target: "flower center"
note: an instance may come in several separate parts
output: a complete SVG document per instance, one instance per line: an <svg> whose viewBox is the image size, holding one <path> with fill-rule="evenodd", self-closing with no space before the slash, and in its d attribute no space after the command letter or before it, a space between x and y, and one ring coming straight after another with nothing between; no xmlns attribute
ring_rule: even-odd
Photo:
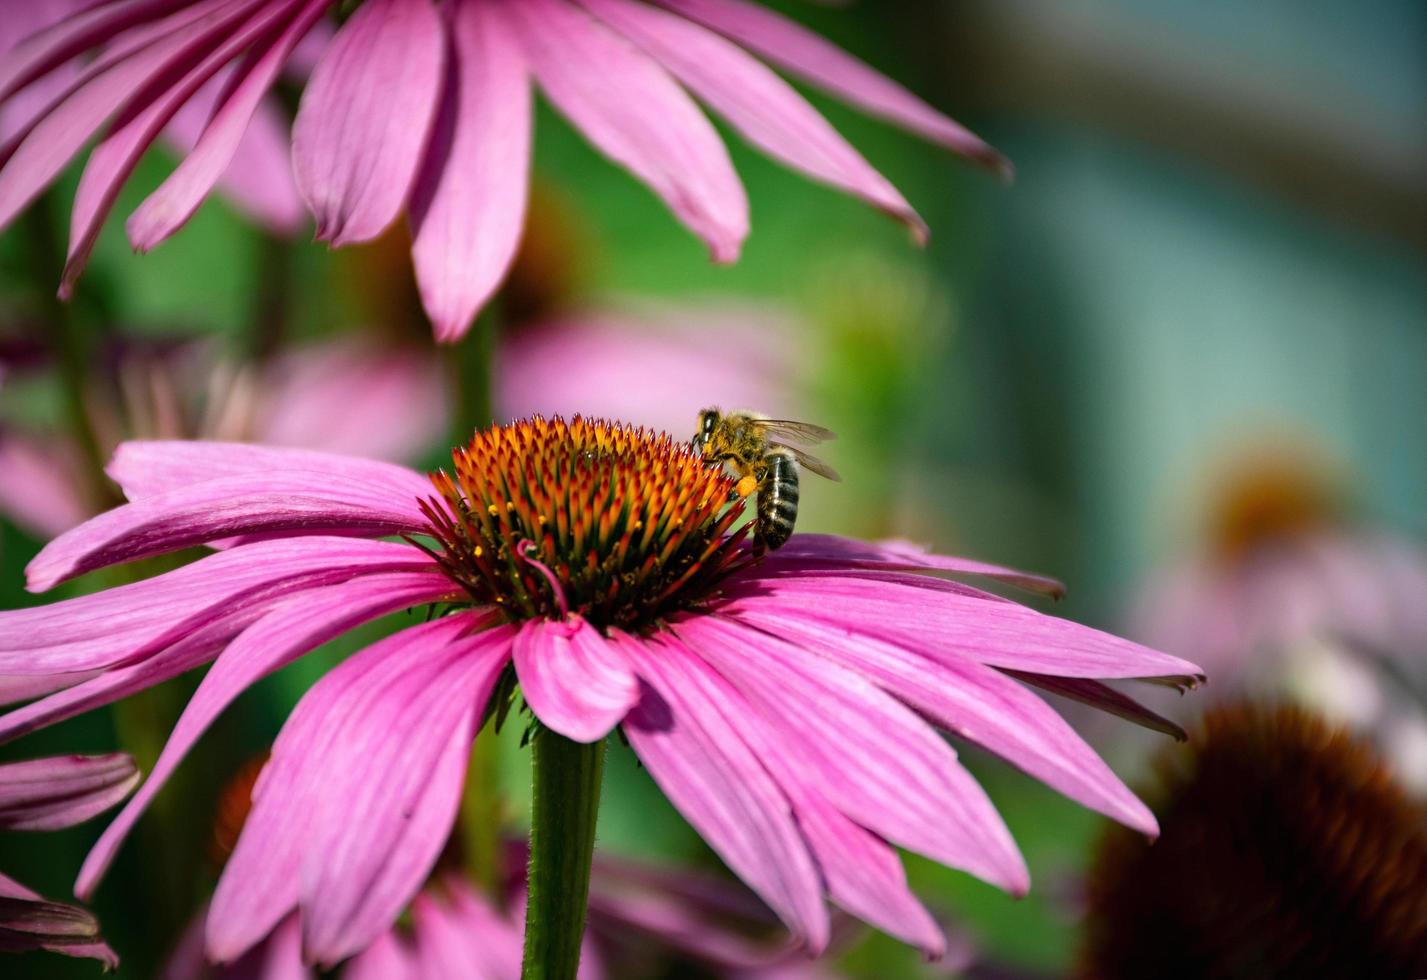
<svg viewBox="0 0 1427 980"><path fill-rule="evenodd" d="M1270 451L1249 465L1241 466L1225 483L1211 515L1211 536L1219 555L1227 560L1238 560L1261 546L1292 539L1334 525L1342 509L1342 499L1328 476L1306 460Z"/></svg>
<svg viewBox="0 0 1427 980"><path fill-rule="evenodd" d="M562 618L574 612L601 628L649 629L671 612L698 604L744 557L745 526L729 533L743 511L743 500L733 492L737 481L672 437L601 420L536 417L478 431L467 446L452 451L453 471L430 474L439 497L422 502L440 549L436 561L478 604L499 606L510 619Z"/></svg>

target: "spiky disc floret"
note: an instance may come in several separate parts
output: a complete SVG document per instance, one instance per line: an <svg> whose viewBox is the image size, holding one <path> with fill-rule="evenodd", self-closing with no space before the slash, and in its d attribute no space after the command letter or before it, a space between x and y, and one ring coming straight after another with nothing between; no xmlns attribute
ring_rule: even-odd
<svg viewBox="0 0 1427 980"><path fill-rule="evenodd" d="M743 557L744 529L731 530L743 511L743 499L733 493L736 481L666 434L577 416L571 421L537 417L478 431L467 446L453 451L453 472L439 471L430 476L439 496L422 503L441 551L435 556L447 573L479 604L495 604L516 620L578 613L596 626L645 630L673 611L698 605Z"/></svg>

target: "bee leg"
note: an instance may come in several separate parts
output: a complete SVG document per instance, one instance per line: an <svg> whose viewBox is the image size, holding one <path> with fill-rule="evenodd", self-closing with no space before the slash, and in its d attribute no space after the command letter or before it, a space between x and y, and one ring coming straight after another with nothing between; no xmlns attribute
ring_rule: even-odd
<svg viewBox="0 0 1427 980"><path fill-rule="evenodd" d="M758 477L751 475L747 475L740 480L734 489L734 493L739 497L746 498L757 490L759 483Z"/></svg>

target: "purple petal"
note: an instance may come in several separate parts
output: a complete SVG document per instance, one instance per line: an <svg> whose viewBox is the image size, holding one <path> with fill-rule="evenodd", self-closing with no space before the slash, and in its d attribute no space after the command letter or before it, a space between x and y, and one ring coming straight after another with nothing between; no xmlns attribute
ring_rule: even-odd
<svg viewBox="0 0 1427 980"><path fill-rule="evenodd" d="M333 39L305 89L293 129L293 158L298 187L317 221L317 237L337 246L374 239L396 219L415 180L439 100L445 53L444 28L431 0L370 0L359 7Z"/></svg>
<svg viewBox="0 0 1427 980"><path fill-rule="evenodd" d="M737 875L758 893L814 953L826 947L829 924L815 867L786 797L740 734L746 718L728 716L718 705L738 698L711 668L686 652L617 633L610 639L620 645L641 678L648 684L641 701L626 718L623 730L633 749L669 799Z"/></svg>
<svg viewBox="0 0 1427 980"><path fill-rule="evenodd" d="M87 900L139 817L200 736L227 706L252 684L318 646L363 623L398 610L438 600L450 592L451 582L438 572L408 572L367 576L294 598L277 606L247 629L221 653L186 706L144 786L106 829L86 859L75 887L76 895Z"/></svg>
<svg viewBox="0 0 1427 980"><path fill-rule="evenodd" d="M452 341L463 335L507 274L522 234L529 180L532 113L529 78L516 41L493 4L467 1L448 6L453 52L447 66L446 89L422 171L412 196L413 258L424 305L439 340Z"/></svg>
<svg viewBox="0 0 1427 980"><path fill-rule="evenodd" d="M131 101L141 108L140 98L154 98L150 86L170 79L173 73L226 32L231 31L246 14L246 8L213 0L197 3L170 18L136 32L131 42L101 56L80 75L70 92L0 151L0 227L4 227L50 182L107 119Z"/></svg>
<svg viewBox="0 0 1427 980"><path fill-rule="evenodd" d="M255 7L252 16L233 27L212 50L159 91L150 91L153 86L144 86L143 97L138 95L91 154L76 192L71 220L69 249L60 285L60 297L68 298L89 257L100 230L123 185L146 150L182 106L221 69L253 43L289 17L291 9L282 2ZM164 77L155 79L155 85L169 81Z"/></svg>
<svg viewBox="0 0 1427 980"><path fill-rule="evenodd" d="M813 107L771 70L722 37L686 19L631 0L579 0L587 8L636 43L697 96L724 117L751 142L781 162L865 200L908 225L920 242L926 240L926 226L894 187L862 158Z"/></svg>
<svg viewBox="0 0 1427 980"><path fill-rule="evenodd" d="M359 483L380 486L397 502L431 496L434 490L426 477L408 468L394 464L312 450L209 441L130 441L119 445L106 471L131 500L193 485L197 481L233 476L292 470L329 472L336 483L354 479Z"/></svg>
<svg viewBox="0 0 1427 980"><path fill-rule="evenodd" d="M514 645L513 658L522 694L537 718L549 728L577 742L594 742L608 734L640 699L638 682L619 648L605 640L596 629L580 618L572 625L541 620L528 621L521 628Z"/></svg>
<svg viewBox="0 0 1427 980"><path fill-rule="evenodd" d="M254 790L254 807L216 891L208 927L208 950L215 959L230 960L261 939L290 908L301 904L308 958L330 963L358 951L388 927L428 875L454 819L475 721L509 655L512 628L478 629L481 617L459 614L405 630L357 654L320 680L299 703L274 745L272 758Z"/></svg>
<svg viewBox="0 0 1427 980"><path fill-rule="evenodd" d="M1116 678L1199 675L1196 665L1123 639L1007 601L996 601L891 581L790 575L757 579L746 594L742 586L728 590L737 597L734 609L752 608L762 603L771 612L795 608L802 614L906 646L934 661L952 663L968 659L995 667L1066 676Z"/></svg>
<svg viewBox="0 0 1427 980"><path fill-rule="evenodd" d="M140 776L130 756L116 753L102 756L64 756L0 765L0 830L56 830L83 822L115 805L131 791Z"/></svg>
<svg viewBox="0 0 1427 980"><path fill-rule="evenodd" d="M241 610L260 600L370 572L431 569L430 557L406 544L316 537L255 543L204 558L163 575L45 606L0 612L0 672L16 674L72 673L124 664L155 653L220 615Z"/></svg>
<svg viewBox="0 0 1427 980"><path fill-rule="evenodd" d="M896 83L823 38L778 13L746 0L656 0L659 4L710 27L793 74L875 116L882 117L979 164L1009 177L1012 171L1009 161L973 134Z"/></svg>
<svg viewBox="0 0 1427 980"><path fill-rule="evenodd" d="M792 752L805 779L853 820L893 842L970 873L1013 894L1024 894L1030 884L1025 865L1004 823L982 789L958 761L955 751L916 715L863 678L797 646L722 617L704 615L679 620L674 632L747 697L786 751Z"/></svg>
<svg viewBox="0 0 1427 980"><path fill-rule="evenodd" d="M223 477L143 497L105 512L50 542L27 566L28 589L38 592L94 569L237 536L258 534L335 535L373 538L405 533L422 533L429 527L414 498L396 497L385 483L361 480L359 467L351 467L346 474L329 470L286 470Z"/></svg>
<svg viewBox="0 0 1427 980"><path fill-rule="evenodd" d="M287 140L269 109L266 115L258 116L265 96L292 51L330 4L329 0L309 0L287 26L248 55L235 80L227 80L207 98L203 92L188 101L170 127L179 126L190 150L171 176L134 211L125 226L134 249L146 252L183 226L225 172L239 204L281 232L294 230L300 218L301 207L288 163ZM261 182L247 178L249 174L266 178Z"/></svg>
<svg viewBox="0 0 1427 980"><path fill-rule="evenodd" d="M526 0L501 7L520 37L532 69L546 95L598 149L630 171L659 195L685 224L708 244L714 262L734 262L749 228L747 198L717 132L692 101L657 63L583 12L560 0Z"/></svg>
<svg viewBox="0 0 1427 980"><path fill-rule="evenodd" d="M1003 582L1028 591L1059 597L1064 594L1064 586L1057 580L983 562L934 554L917 545L893 541L876 543L860 541L831 535L796 534L786 545L768 556L769 571L787 569L798 570L821 568L884 570L924 570L964 576L979 576Z"/></svg>
<svg viewBox="0 0 1427 980"><path fill-rule="evenodd" d="M1150 812L1061 717L1036 696L1000 672L970 661L932 661L902 646L882 641L848 628L799 615L795 608L773 613L765 608L738 618L771 633L801 642L805 647L867 677L933 721L996 754L1073 799L1154 837L1158 826Z"/></svg>

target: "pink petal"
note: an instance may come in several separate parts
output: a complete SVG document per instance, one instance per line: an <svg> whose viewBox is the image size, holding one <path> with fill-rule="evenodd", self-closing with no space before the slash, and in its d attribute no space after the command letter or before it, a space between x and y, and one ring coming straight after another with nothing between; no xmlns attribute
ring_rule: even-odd
<svg viewBox="0 0 1427 980"><path fill-rule="evenodd" d="M192 0L118 0L73 13L44 30L27 38L8 51L0 53L0 101L65 62L114 37L127 28L164 15L187 4Z"/></svg>
<svg viewBox="0 0 1427 980"><path fill-rule="evenodd" d="M1030 885L1025 865L999 814L974 779L962 768L953 749L916 715L861 677L790 643L722 617L690 616L676 624L675 633L740 690L799 764L805 779L850 818L893 842L953 867L961 868L1013 894L1024 894Z"/></svg>
<svg viewBox="0 0 1427 980"><path fill-rule="evenodd" d="M595 742L608 734L640 699L639 684L619 648L605 640L594 627L578 617L572 626L538 619L525 622L515 640L513 658L522 694L537 718L547 727L577 742Z"/></svg>
<svg viewBox="0 0 1427 980"><path fill-rule="evenodd" d="M140 776L130 756L117 753L103 756L62 756L0 765L0 830L55 830L81 823L117 804L132 790Z"/></svg>
<svg viewBox="0 0 1427 980"><path fill-rule="evenodd" d="M420 980L415 957L407 942L394 930L381 935L365 950L353 958L342 970L343 980ZM417 903L423 899L418 896Z"/></svg>
<svg viewBox="0 0 1427 980"><path fill-rule="evenodd" d="M1059 597L1064 594L1064 586L1057 580L979 561L934 554L919 546L903 542L866 542L830 535L796 534L786 545L768 556L769 571L814 569L819 568L883 570L925 570L963 576L980 576L1009 584L1028 591Z"/></svg>
<svg viewBox="0 0 1427 980"><path fill-rule="evenodd" d="M865 200L907 224L919 241L926 241L926 226L894 187L862 158L813 107L773 72L732 43L686 19L631 0L580 0L581 4L635 42L697 96L724 117L750 141L781 162Z"/></svg>
<svg viewBox="0 0 1427 980"><path fill-rule="evenodd" d="M765 609L738 617L754 626L794 641L868 678L933 721L996 754L1074 800L1154 837L1158 827L1152 814L1059 715L1036 696L1000 672L969 661L931 661L902 646L881 641L847 628L800 615L794 607L775 614Z"/></svg>
<svg viewBox="0 0 1427 980"><path fill-rule="evenodd" d="M337 483L352 480L384 489L394 503L433 495L433 488L427 478L407 467L328 452L211 441L130 441L119 445L106 471L131 500L189 486L199 481L240 475L292 470L328 472Z"/></svg>
<svg viewBox="0 0 1427 980"><path fill-rule="evenodd" d="M431 570L430 558L406 544L315 537L261 542L206 557L161 576L44 606L0 612L0 672L19 674L69 673L115 666L150 655L224 613L239 611L269 596L280 596L298 589L343 580L359 573L389 570Z"/></svg>
<svg viewBox="0 0 1427 980"><path fill-rule="evenodd" d="M1100 678L1133 678L1200 674L1196 665L1117 637L1010 602L989 600L888 581L790 575L757 579L757 596L744 593L743 587L728 590L738 596L735 609L766 603L770 613L793 607L808 616L907 646L931 660L946 662L969 659L995 667L1055 675Z"/></svg>
<svg viewBox="0 0 1427 980"><path fill-rule="evenodd" d="M95 676L97 671L78 672L53 675L0 675L0 705L7 705L27 701L69 688Z"/></svg>
<svg viewBox="0 0 1427 980"><path fill-rule="evenodd" d="M250 52L240 69L235 85L231 79L205 99L205 92L188 101L175 120L191 149L171 176L134 211L125 226L134 249L146 252L178 229L191 217L208 193L225 174L239 204L281 232L293 231L300 219L301 207L288 163L286 137L271 107L260 117L263 99L292 51L328 7L331 0L310 0L283 30ZM248 178L249 174L266 178L261 182Z"/></svg>
<svg viewBox="0 0 1427 980"><path fill-rule="evenodd" d="M301 535L331 534L372 538L405 533L422 533L429 526L413 499L394 498L386 485L328 471L292 469L224 477L147 496L108 511L51 541L27 566L28 588L41 592L63 581L98 568L236 536L291 533Z"/></svg>
<svg viewBox="0 0 1427 980"><path fill-rule="evenodd" d="M290 16L290 6L281 2L255 7L252 16L236 26L189 69L177 68L178 76L160 91L152 91L154 85L167 83L167 72L142 90L149 100L137 96L91 154L76 192L71 220L69 248L60 288L60 296L67 299L89 258L92 248L121 188L140 159L172 117L206 82L250 45Z"/></svg>
<svg viewBox="0 0 1427 980"><path fill-rule="evenodd" d="M689 228L707 243L715 262L735 261L748 231L747 199L718 133L681 88L654 61L584 13L559 0L526 0L502 7L521 40L530 64L547 96L595 146L654 190Z"/></svg>
<svg viewBox="0 0 1427 980"><path fill-rule="evenodd" d="M109 116L142 96L152 98L151 85L170 79L188 60L209 47L217 36L232 29L246 12L245 8L217 0L199 3L139 32L132 42L100 57L81 74L71 92L0 152L0 227L4 227L52 180ZM171 22L183 25L171 29Z"/></svg>
<svg viewBox="0 0 1427 980"><path fill-rule="evenodd" d="M615 632L610 639L619 644L641 678L648 684L642 699L625 720L623 730L638 757L673 804L737 875L753 888L813 952L822 951L828 939L828 919L816 870L788 800L741 736L744 718L726 716L717 705L729 697L726 683L702 661L681 651Z"/></svg>
<svg viewBox="0 0 1427 980"><path fill-rule="evenodd" d="M21 952L34 949L43 949L69 956L91 958L101 961L106 971L116 969L119 964L119 957L103 942L75 942L86 937L98 937L99 924L87 910L68 904L51 902L7 876L0 874L0 899L12 900L0 905L0 952Z"/></svg>
<svg viewBox="0 0 1427 980"><path fill-rule="evenodd" d="M530 168L532 110L528 75L517 44L493 4L464 0L449 7L453 56L448 60L445 90L429 149L412 196L413 257L424 304L439 340L452 341L463 335L504 278L516 252L523 228Z"/></svg>
<svg viewBox="0 0 1427 980"><path fill-rule="evenodd" d="M404 608L436 601L451 592L451 581L435 571L382 574L367 576L298 597L278 605L238 636L219 656L185 708L144 786L107 828L86 859L75 887L76 895L87 901L132 827L196 741L225 708L252 684L307 652L365 622Z"/></svg>
<svg viewBox="0 0 1427 980"><path fill-rule="evenodd" d="M445 381L440 362L429 349L407 348L360 342L319 343L284 353L269 363L259 384L267 395L258 406L252 429L259 442L270 445L310 448L368 458L392 460L415 458L443 440L449 428ZM405 471L401 481L429 495L429 484L421 475ZM356 402L348 396L353 389L363 393Z"/></svg>
<svg viewBox="0 0 1427 980"><path fill-rule="evenodd" d="M299 703L274 745L273 756L255 788L253 810L214 895L208 930L209 955L228 961L260 939L287 910L300 903L308 957L329 964L360 949L388 927L428 875L454 819L475 721L509 655L512 628L500 627L464 635L482 620L459 614L408 629L361 652L319 681Z"/></svg>
<svg viewBox="0 0 1427 980"><path fill-rule="evenodd" d="M1032 685L1170 736L1179 741L1187 741L1187 734L1175 723L1140 704L1135 700L1103 683L1094 680L1041 675L1014 670L1006 672Z"/></svg>
<svg viewBox="0 0 1427 980"><path fill-rule="evenodd" d="M0 513L28 531L50 538L83 521L90 511L88 502L79 491L79 465L69 445L53 438L43 442L0 428Z"/></svg>
<svg viewBox="0 0 1427 980"><path fill-rule="evenodd" d="M660 5L713 28L794 75L824 89L872 115L884 118L975 162L1007 176L1013 173L1009 162L983 141L896 83L823 38L778 13L746 0L656 0Z"/></svg>
<svg viewBox="0 0 1427 980"><path fill-rule="evenodd" d="M331 42L305 89L293 129L293 158L298 187L317 221L317 237L337 246L374 239L396 219L415 180L439 100L445 53L444 28L431 0L369 0L357 9Z"/></svg>
<svg viewBox="0 0 1427 980"><path fill-rule="evenodd" d="M59 64L43 77L39 77L31 84L9 96L0 95L0 144L9 141L15 133L28 128L42 111L54 102L55 98L68 89L78 71L77 64ZM0 62L10 62L12 50L27 46L33 36L47 33L50 29L74 13L72 0L32 0L26 3L10 4L6 11L6 17L0 20Z"/></svg>
<svg viewBox="0 0 1427 980"><path fill-rule="evenodd" d="M456 878L448 878L441 881L441 890L451 896L451 903L438 901L430 894L419 895L412 910L421 977L465 977L474 980L506 980L520 975L524 932L516 919L503 917L484 897L473 894L468 885Z"/></svg>

